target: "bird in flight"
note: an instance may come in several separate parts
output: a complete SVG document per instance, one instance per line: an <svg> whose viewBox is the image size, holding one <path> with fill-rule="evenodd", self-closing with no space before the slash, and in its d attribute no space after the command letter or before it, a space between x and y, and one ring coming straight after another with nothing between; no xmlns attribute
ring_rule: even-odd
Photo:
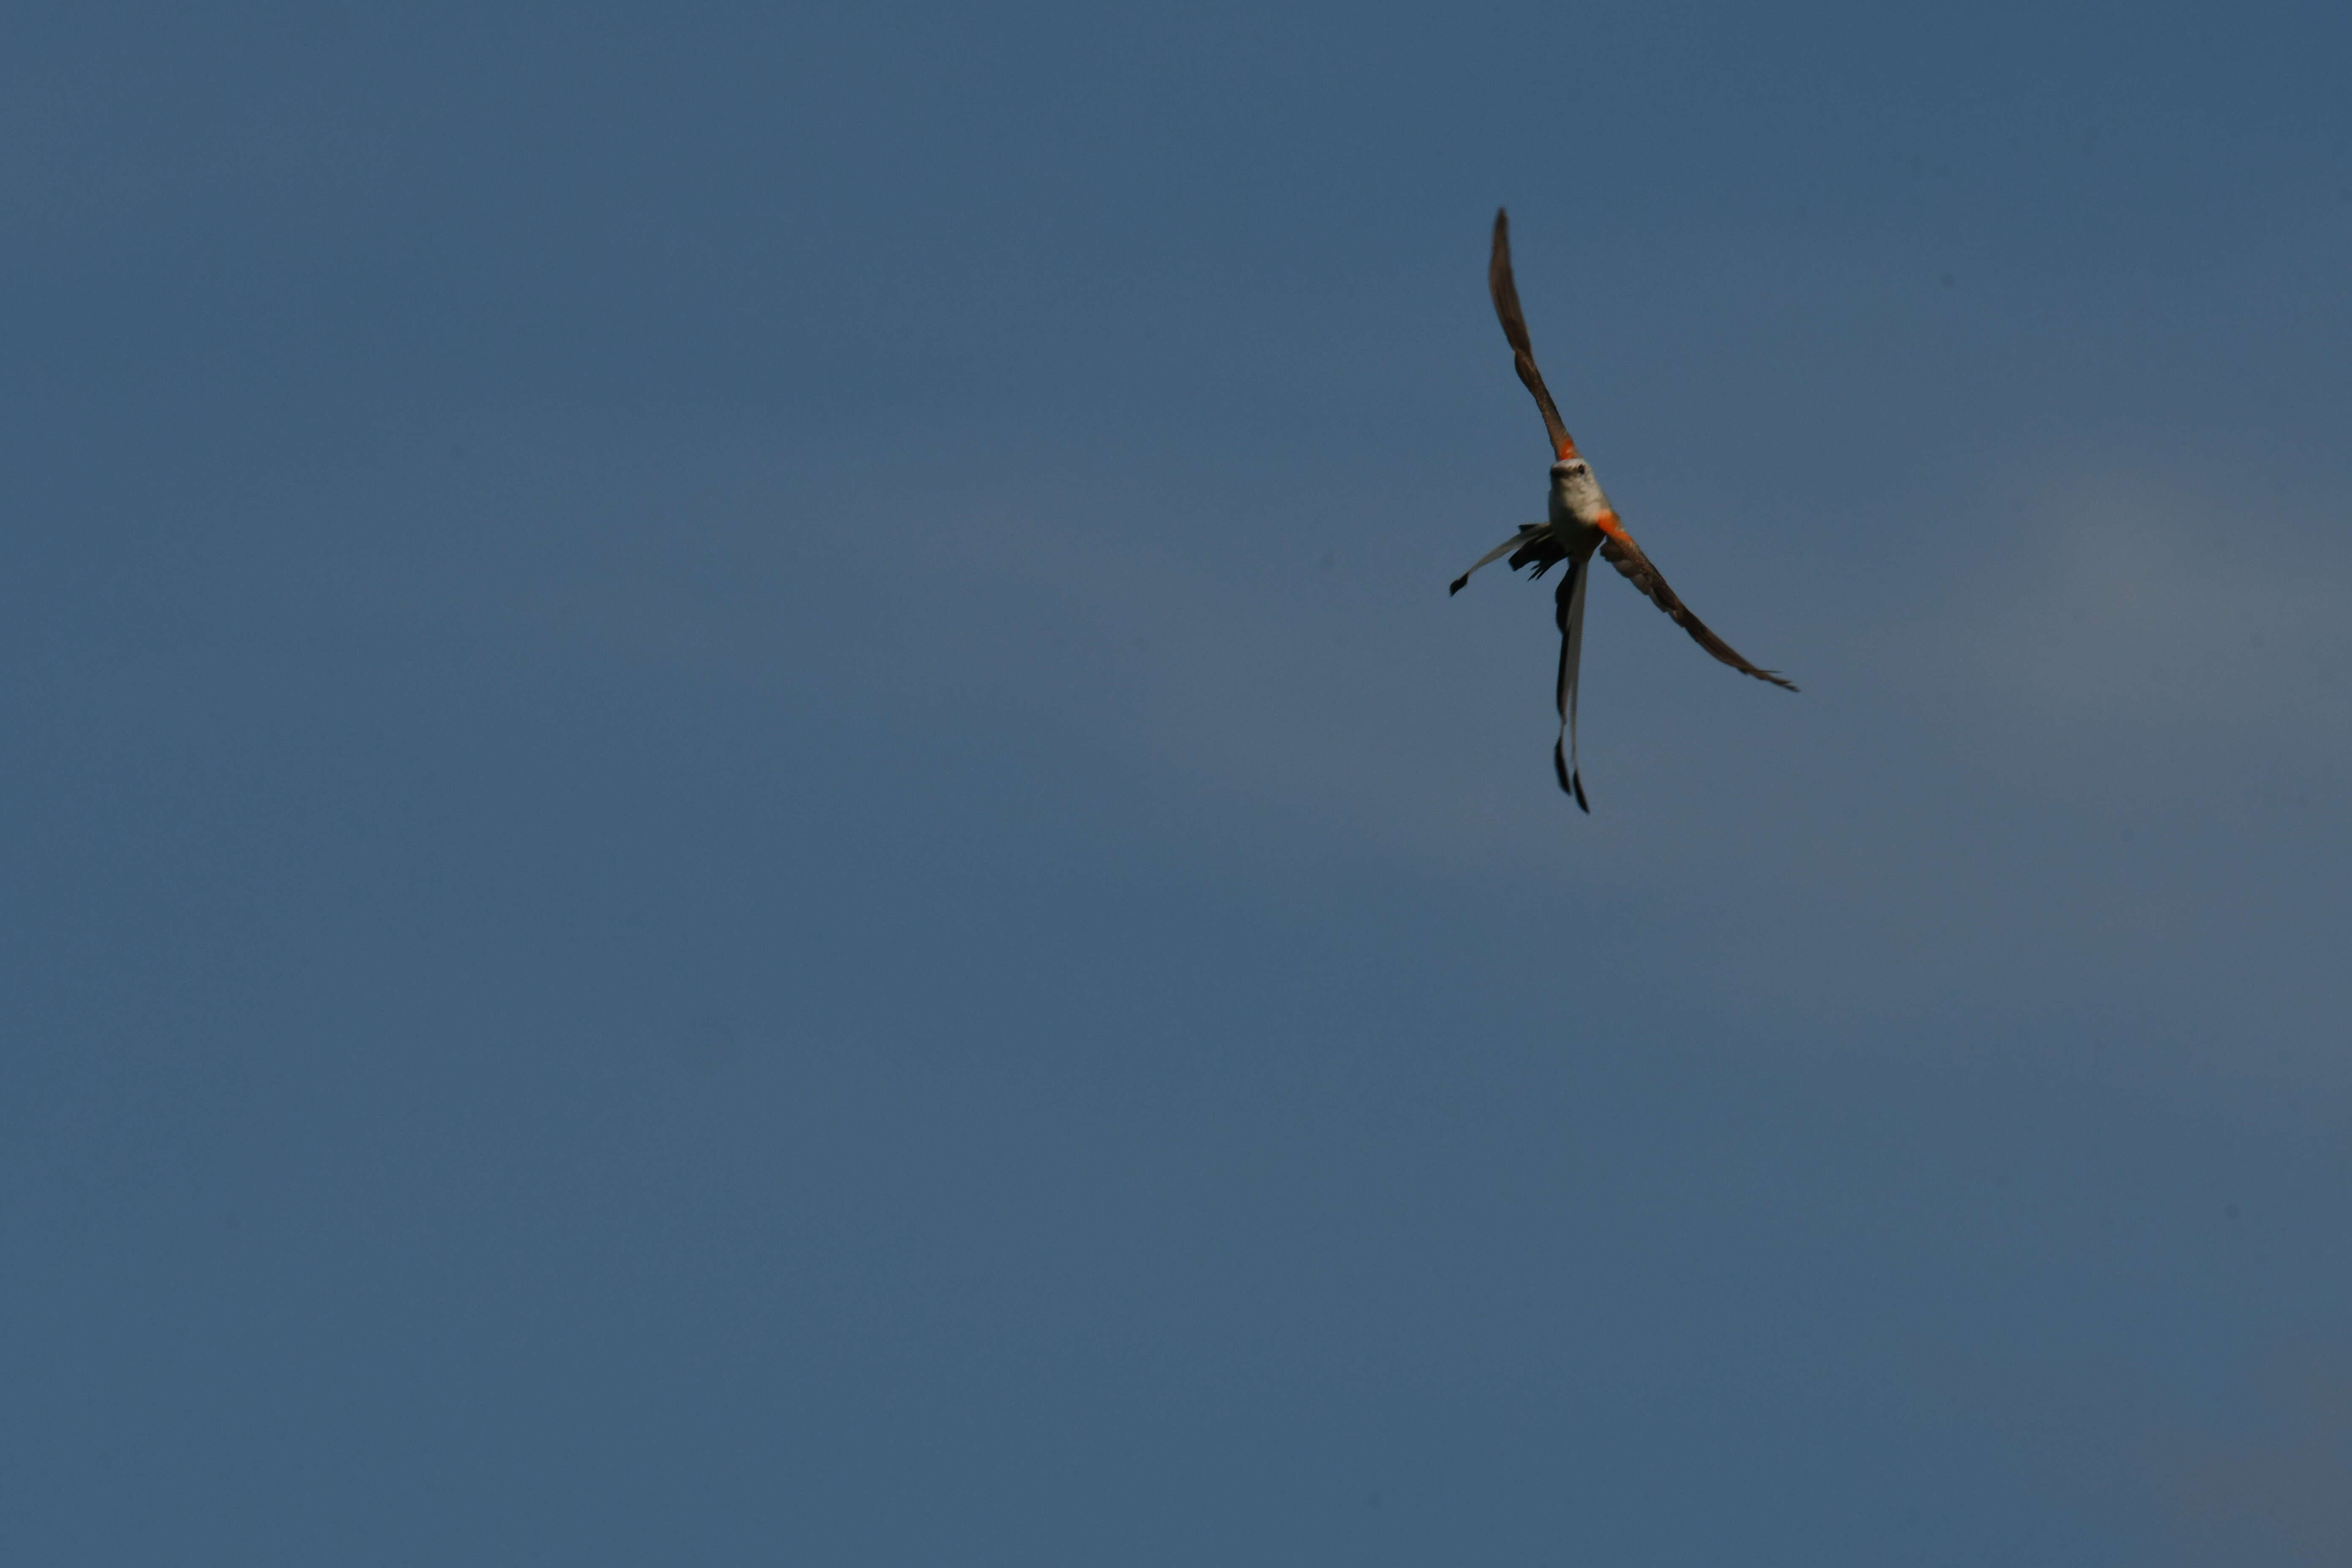
<svg viewBox="0 0 2352 1568"><path fill-rule="evenodd" d="M1566 428L1537 367L1513 276L1507 211L1498 209L1493 230L1488 287L1520 379L1536 401L1554 448L1547 522L1525 524L1453 582L1448 594L1458 593L1479 568L1507 554L1512 570L1531 566L1536 578L1556 564L1566 567L1555 593L1557 625L1562 637L1556 690L1560 727L1552 755L1559 786L1590 814L1576 754L1577 690L1589 566L1595 551L1720 663L1792 692L1798 688L1776 672L1756 667L1722 640L1685 606L1623 527Z"/></svg>

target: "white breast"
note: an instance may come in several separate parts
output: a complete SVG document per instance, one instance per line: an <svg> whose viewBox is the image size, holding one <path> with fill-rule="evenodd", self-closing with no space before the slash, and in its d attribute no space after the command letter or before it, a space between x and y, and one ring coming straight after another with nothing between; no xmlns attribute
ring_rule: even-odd
<svg viewBox="0 0 2352 1568"><path fill-rule="evenodd" d="M1589 527L1594 526L1601 516L1612 510L1606 497L1593 477L1588 464L1580 458L1570 458L1552 466L1549 512L1555 527L1570 521Z"/></svg>

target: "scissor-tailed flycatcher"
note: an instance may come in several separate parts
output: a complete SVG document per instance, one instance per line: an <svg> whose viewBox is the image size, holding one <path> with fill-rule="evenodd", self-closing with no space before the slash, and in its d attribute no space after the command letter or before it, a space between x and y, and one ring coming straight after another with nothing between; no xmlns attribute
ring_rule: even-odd
<svg viewBox="0 0 2352 1568"><path fill-rule="evenodd" d="M1793 692L1798 688L1774 671L1759 668L1733 649L1688 610L1622 526L1570 437L1536 366L1512 272L1507 212L1497 209L1489 273L1490 293L1514 356L1517 374L1538 404L1555 450L1546 522L1525 524L1453 582L1449 593L1458 593L1476 570L1507 553L1512 570L1532 565L1534 577L1564 562L1567 570L1556 591L1556 617L1562 639L1557 683L1560 731L1553 756L1559 786L1590 814L1576 759L1577 689L1589 563L1596 551L1716 658L1736 669Z"/></svg>

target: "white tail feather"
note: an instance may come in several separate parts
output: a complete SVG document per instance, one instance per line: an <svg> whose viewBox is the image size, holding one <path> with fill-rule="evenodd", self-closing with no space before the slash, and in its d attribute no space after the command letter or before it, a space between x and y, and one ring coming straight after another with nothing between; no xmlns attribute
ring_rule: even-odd
<svg viewBox="0 0 2352 1568"><path fill-rule="evenodd" d="M1580 806L1589 812L1581 784L1577 752L1578 687L1590 561L1570 558L1566 563L1570 575L1560 584L1559 624L1562 639L1556 698L1567 752L1565 765L1559 767L1563 789L1573 795Z"/></svg>
<svg viewBox="0 0 2352 1568"><path fill-rule="evenodd" d="M1448 595L1458 593L1475 573L1487 564L1550 532L1549 523L1520 524L1515 534L1488 552L1452 583Z"/></svg>

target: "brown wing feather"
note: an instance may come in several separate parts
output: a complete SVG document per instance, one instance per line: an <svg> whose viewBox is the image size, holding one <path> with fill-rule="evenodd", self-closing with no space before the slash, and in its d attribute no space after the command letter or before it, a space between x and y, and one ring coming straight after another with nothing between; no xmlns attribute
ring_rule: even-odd
<svg viewBox="0 0 2352 1568"><path fill-rule="evenodd" d="M1629 538L1605 537L1599 551L1617 570L1716 659L1748 675L1794 692L1798 688L1777 672L1759 668L1734 650L1694 615L1674 592L1637 544Z"/></svg>
<svg viewBox="0 0 2352 1568"><path fill-rule="evenodd" d="M1536 400L1557 455L1564 457L1573 454L1576 448L1536 365L1530 340L1517 291L1510 256L1507 211L1499 207L1494 227L1489 275L1490 293L1502 326L1513 352L1517 375Z"/></svg>

